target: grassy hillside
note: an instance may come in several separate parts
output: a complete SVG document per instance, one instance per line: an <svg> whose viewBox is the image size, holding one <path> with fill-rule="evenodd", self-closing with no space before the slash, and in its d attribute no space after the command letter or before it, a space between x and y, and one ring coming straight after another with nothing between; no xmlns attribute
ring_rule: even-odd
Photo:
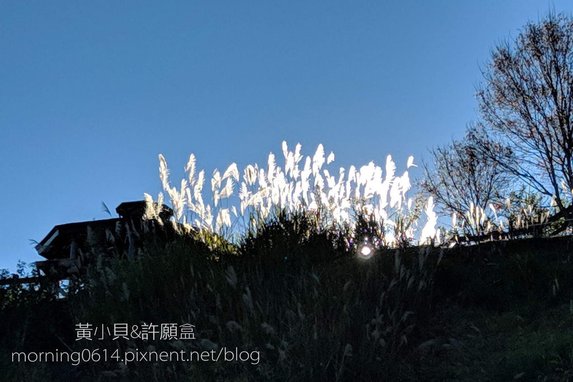
<svg viewBox="0 0 573 382"><path fill-rule="evenodd" d="M243 239L239 245L226 244L214 237L181 237L169 240L147 240L142 255L133 260L100 258L87 275L76 282L67 300L56 300L45 294L14 288L1 290L0 368L6 381L72 380L100 381L115 380L228 380L233 381L344 380L547 380L564 381L573 379L573 265L571 257L573 242L570 238L530 239L448 249L411 247L398 250L379 250L369 259L360 259L341 233L313 230L303 218L272 220ZM245 362L134 362L126 364L116 360L81 362L76 367L68 363L11 363L12 351L90 351L101 355L103 351L192 351L217 352L221 348L237 350L253 356ZM195 340L111 339L76 340L75 326L80 323L109 326L114 324L171 323L195 325Z"/></svg>

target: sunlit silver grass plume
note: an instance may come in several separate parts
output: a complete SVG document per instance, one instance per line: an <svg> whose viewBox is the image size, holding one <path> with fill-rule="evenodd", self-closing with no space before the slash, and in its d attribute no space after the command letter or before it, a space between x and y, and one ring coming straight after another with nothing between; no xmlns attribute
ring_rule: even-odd
<svg viewBox="0 0 573 382"><path fill-rule="evenodd" d="M304 157L301 153L301 145L297 144L293 151L289 151L288 144L283 141L284 168L278 165L274 153L269 154L266 168L251 163L241 172L236 164L232 163L223 174L214 169L210 183L212 203L205 203L202 193L205 177L202 169L196 178L196 158L192 153L185 168L188 177L182 180L179 190L170 184L167 163L163 155L159 156L159 169L162 186L171 201L177 222L188 223L218 233L229 230L235 220L243 220L243 226L234 228L245 230L252 228L253 220L264 221L276 211L285 211L289 213L300 213L322 211L325 222L333 226L353 224L353 209L360 204L361 212L370 215L388 227L396 227L395 219L413 214L412 198L408 196L411 186L408 169L396 176L396 166L391 156L386 157L385 171L373 162L360 167L350 166L348 171L343 168L333 171L327 167L336 159L332 151L326 158L324 147L319 144L313 156ZM426 204L425 222L421 239L425 240L431 236L437 222L432 201ZM416 224L409 224L407 235L412 236ZM408 157L407 168L415 167L413 157ZM236 184L240 190L235 194Z"/></svg>

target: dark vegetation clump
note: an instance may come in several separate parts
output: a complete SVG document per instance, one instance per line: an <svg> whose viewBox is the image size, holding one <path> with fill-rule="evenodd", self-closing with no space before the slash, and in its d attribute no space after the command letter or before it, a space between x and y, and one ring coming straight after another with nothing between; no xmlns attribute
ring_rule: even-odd
<svg viewBox="0 0 573 382"><path fill-rule="evenodd" d="M313 215L277 214L235 244L225 243L221 237L195 233L158 239L149 233L137 257L99 255L86 274L70 281L65 298L47 292L47 286L6 286L2 290L0 366L7 381L84 380L88 381L125 380L275 380L504 380L513 378L567 380L573 371L573 345L570 334L573 315L570 306L573 293L571 251L572 241L568 238L518 240L447 249L428 247L409 247L398 250L378 248L370 259L361 259L352 243L368 225L356 232L319 228ZM259 362L133 362L86 362L74 367L69 363L11 363L12 351L116 351L209 351L223 348L260 352ZM111 339L76 340L76 325L82 323L111 327L115 322L133 325L171 323L195 325L195 340Z"/></svg>

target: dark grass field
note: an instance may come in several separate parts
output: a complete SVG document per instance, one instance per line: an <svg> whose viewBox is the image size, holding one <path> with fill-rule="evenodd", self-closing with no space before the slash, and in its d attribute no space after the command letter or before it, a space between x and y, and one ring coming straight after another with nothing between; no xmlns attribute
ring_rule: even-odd
<svg viewBox="0 0 573 382"><path fill-rule="evenodd" d="M149 240L142 255L135 259L100 260L76 283L66 299L54 299L48 295L13 287L2 290L0 345L0 379L8 381L125 381L136 380L165 381L257 380L280 381L372 381L376 380L433 381L567 381L573 379L573 240L569 238L525 239L449 249L412 247L399 250L380 250L366 261L341 245L340 236L327 232L312 232L298 224L270 224L235 246L189 237L163 241ZM12 351L121 351L211 351L225 347L259 353L258 362L116 362L81 362L76 366L63 362L26 363L11 361ZM77 323L105 324L123 323L138 324L144 323L190 323L195 325L196 340L93 339L76 341Z"/></svg>

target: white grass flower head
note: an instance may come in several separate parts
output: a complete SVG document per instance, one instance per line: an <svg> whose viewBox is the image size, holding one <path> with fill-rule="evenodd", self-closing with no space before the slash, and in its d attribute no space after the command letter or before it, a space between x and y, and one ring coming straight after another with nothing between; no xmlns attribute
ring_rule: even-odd
<svg viewBox="0 0 573 382"><path fill-rule="evenodd" d="M345 178L346 172L345 168L341 167L339 169L339 178L337 182L337 184L341 187L342 187L344 182L345 182Z"/></svg>
<svg viewBox="0 0 573 382"><path fill-rule="evenodd" d="M265 189L268 187L266 174L264 168L261 168L260 170L259 168L258 181L260 188Z"/></svg>
<svg viewBox="0 0 573 382"><path fill-rule="evenodd" d="M190 154L188 161L185 167L185 171L187 172L188 176L188 180L190 185L193 185L195 180L196 163L196 159L194 154Z"/></svg>
<svg viewBox="0 0 573 382"><path fill-rule="evenodd" d="M230 213L229 209L225 208L219 210L217 214L215 226L215 231L220 234L225 227L230 227L231 225L231 220Z"/></svg>
<svg viewBox="0 0 573 382"><path fill-rule="evenodd" d="M469 210L466 214L466 217L470 225L470 227L476 231L478 234L484 226L486 220L486 216L485 211L481 207L476 205L471 201Z"/></svg>
<svg viewBox="0 0 573 382"><path fill-rule="evenodd" d="M233 182L233 178L227 178L224 186L218 196L219 196L220 199L225 199L230 197L233 193L233 188L234 184Z"/></svg>
<svg viewBox="0 0 573 382"><path fill-rule="evenodd" d="M174 198L172 200L173 207L175 215L177 220L180 220L184 213L185 207L186 194L185 190L187 189L187 180L182 178L181 183L180 189L178 192L174 187L173 189L174 193L173 194Z"/></svg>
<svg viewBox="0 0 573 382"><path fill-rule="evenodd" d="M427 202L425 211L426 219L426 223L423 228L420 237L420 243L429 243L436 238L437 234L436 225L437 227L437 219L438 219L437 215L434 211L434 201L432 196L430 196Z"/></svg>
<svg viewBox="0 0 573 382"><path fill-rule="evenodd" d="M415 165L414 162L414 157L410 155L407 160L407 169L409 169L411 167L417 167L416 163Z"/></svg>
<svg viewBox="0 0 573 382"><path fill-rule="evenodd" d="M330 153L327 158L326 163L329 164L333 162L335 160L335 156L334 152L330 152Z"/></svg>
<svg viewBox="0 0 573 382"><path fill-rule="evenodd" d="M285 173L291 177L292 178L294 178L295 166L294 154L292 153L287 153L287 156L285 156Z"/></svg>
<svg viewBox="0 0 573 382"><path fill-rule="evenodd" d="M185 190L185 203L189 210L192 211L194 210L194 206L195 202L193 197L193 193L191 187L187 187Z"/></svg>
<svg viewBox="0 0 573 382"><path fill-rule="evenodd" d="M159 192L157 199L157 204L162 207L161 208L162 210L164 203L164 194L161 192Z"/></svg>
<svg viewBox="0 0 573 382"><path fill-rule="evenodd" d="M452 229L456 230L458 229L457 214L456 212L453 212L451 218L451 223Z"/></svg>
<svg viewBox="0 0 573 382"><path fill-rule="evenodd" d="M220 172L216 169L215 169L212 176L211 183L211 189L213 193L221 187L222 179Z"/></svg>
<svg viewBox="0 0 573 382"><path fill-rule="evenodd" d="M282 149L283 155L286 159L287 158L289 153L288 149L288 145L286 141L282 141L281 147Z"/></svg>
<svg viewBox="0 0 573 382"><path fill-rule="evenodd" d="M258 169L257 167L252 165L248 165L245 169L243 173L243 178L247 185L250 186L254 185L256 183L258 174Z"/></svg>
<svg viewBox="0 0 573 382"><path fill-rule="evenodd" d="M275 175L276 167L276 160L274 154L271 152L268 157L268 168L267 177L269 182L272 183Z"/></svg>
<svg viewBox="0 0 573 382"><path fill-rule="evenodd" d="M210 205L207 205L203 212L202 216L201 217L200 224L205 228L211 231L213 231L213 217L212 210Z"/></svg>
<svg viewBox="0 0 573 382"><path fill-rule="evenodd" d="M319 144L315 153L312 160L312 173L315 177L317 175L325 162L324 152L324 148L322 144Z"/></svg>
<svg viewBox="0 0 573 382"><path fill-rule="evenodd" d="M221 187L222 178L220 173L218 170L214 170L213 175L211 181L211 189L213 194L213 198L214 206L216 207L220 198L220 193L219 191Z"/></svg>
<svg viewBox="0 0 573 382"><path fill-rule="evenodd" d="M401 208L402 198L401 186L399 181L393 181L390 190L390 207L393 208Z"/></svg>
<svg viewBox="0 0 573 382"><path fill-rule="evenodd" d="M168 190L170 188L169 181L169 172L167 162L165 158L162 154L158 154L159 162L159 171L161 183L164 190Z"/></svg>
<svg viewBox="0 0 573 382"><path fill-rule="evenodd" d="M400 178L399 182L403 198L407 192L411 189L411 184L408 171L405 171Z"/></svg>
<svg viewBox="0 0 573 382"><path fill-rule="evenodd" d="M292 173L292 175L293 179L297 179L300 175L299 164L303 157L301 154L302 145L299 143L295 146L294 157L294 167Z"/></svg>
<svg viewBox="0 0 573 382"><path fill-rule="evenodd" d="M496 206L492 203L491 204L490 202L489 207L492 212L494 219L496 223L499 227L503 227L503 223L501 219L500 219L498 215Z"/></svg>
<svg viewBox="0 0 573 382"><path fill-rule="evenodd" d="M156 214L156 209L154 208L154 204L152 196L146 193L144 193L145 208L144 219L147 220L155 219L157 215Z"/></svg>
<svg viewBox="0 0 573 382"><path fill-rule="evenodd" d="M402 176L394 178L390 191L391 196L390 205L394 208L401 208L403 203L406 201L406 193L411 189L411 184L409 179L409 175L407 171L405 171Z"/></svg>
<svg viewBox="0 0 573 382"><path fill-rule="evenodd" d="M314 186L320 190L324 189L324 180L320 173L317 173L315 177L314 178Z"/></svg>
<svg viewBox="0 0 573 382"><path fill-rule="evenodd" d="M330 172L326 169L323 170L324 178L326 180L327 186L330 189L334 188L336 184L336 180L334 176L330 175Z"/></svg>
<svg viewBox="0 0 573 382"><path fill-rule="evenodd" d="M198 175L197 181L194 187L193 193L196 200L201 200L202 202L202 191L204 184L205 178L205 174L204 170L201 170Z"/></svg>
<svg viewBox="0 0 573 382"><path fill-rule="evenodd" d="M391 180L393 179L395 175L396 167L395 163L393 160L391 155L388 155L386 159L386 179Z"/></svg>
<svg viewBox="0 0 573 382"><path fill-rule="evenodd" d="M239 180L239 173L238 168L236 163L232 163L226 170L222 176L222 180L228 179L228 178L232 179L236 182L240 181Z"/></svg>
<svg viewBox="0 0 573 382"><path fill-rule="evenodd" d="M246 182L242 182L240 188L239 193L240 207L241 215L243 215L244 214L246 209L249 205L249 201L251 193L248 189Z"/></svg>

